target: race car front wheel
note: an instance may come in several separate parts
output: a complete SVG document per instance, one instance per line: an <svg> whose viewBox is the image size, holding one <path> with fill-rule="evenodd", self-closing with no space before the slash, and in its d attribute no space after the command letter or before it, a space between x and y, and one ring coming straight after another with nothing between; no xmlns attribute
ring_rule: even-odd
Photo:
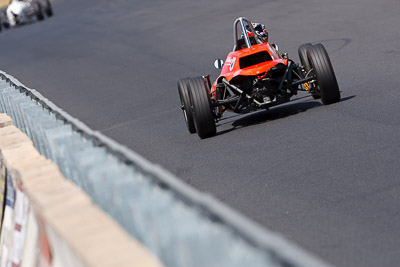
<svg viewBox="0 0 400 267"><path fill-rule="evenodd" d="M310 71L311 67L309 61L307 57L307 50L312 46L310 43L306 43L300 46L299 45L298 52L299 58L301 63L304 68L305 72L307 73Z"/></svg>
<svg viewBox="0 0 400 267"><path fill-rule="evenodd" d="M307 53L308 49L313 45L309 43L305 43L298 48L298 53L300 61L304 69L304 72L306 73L303 73L304 77L310 72L311 68L310 62L309 61L307 57ZM314 99L318 99L320 98L320 94L319 89L318 87L314 88L311 88L310 92L312 96Z"/></svg>
<svg viewBox="0 0 400 267"><path fill-rule="evenodd" d="M178 81L178 89L181 105L181 109L182 109L187 128L188 130L191 134L196 132L196 130L193 118L193 111L190 100L187 85L187 78Z"/></svg>
<svg viewBox="0 0 400 267"><path fill-rule="evenodd" d="M196 130L198 136L202 139L214 136L216 135L216 125L214 117L211 109L210 102L210 96L207 88L202 77L197 77L195 78L191 78L187 80L187 84L189 93L190 100L192 104L193 112L193 117Z"/></svg>
<svg viewBox="0 0 400 267"><path fill-rule="evenodd" d="M340 92L336 77L329 57L323 45L322 44L318 44L310 47L307 51L307 57L309 61L317 80L320 91L322 103L326 105L334 103L340 101Z"/></svg>

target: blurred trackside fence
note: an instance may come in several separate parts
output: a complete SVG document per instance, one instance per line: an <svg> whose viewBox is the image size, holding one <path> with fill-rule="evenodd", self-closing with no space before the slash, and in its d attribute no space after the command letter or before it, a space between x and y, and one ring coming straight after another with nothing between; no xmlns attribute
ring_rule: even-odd
<svg viewBox="0 0 400 267"><path fill-rule="evenodd" d="M134 240L113 220L97 207L89 197L77 186L64 178L59 169L52 161L39 154L29 137L13 125L10 117L0 112L0 200L4 206L4 212L1 219L0 248L0 267L7 267L129 267L133 266L156 267L164 266L150 253Z"/></svg>
<svg viewBox="0 0 400 267"><path fill-rule="evenodd" d="M13 120L15 125L29 136L40 153L57 164L64 176L83 189L93 200L98 205L127 230L130 235L140 241L149 249L168 267L256 267L260 266L305 267L325 267L329 265L276 234L260 227L207 194L201 193L188 186L162 168L147 161L135 153L98 132L94 131L56 106L35 90L27 88L10 75L0 71L0 113L7 113Z"/></svg>

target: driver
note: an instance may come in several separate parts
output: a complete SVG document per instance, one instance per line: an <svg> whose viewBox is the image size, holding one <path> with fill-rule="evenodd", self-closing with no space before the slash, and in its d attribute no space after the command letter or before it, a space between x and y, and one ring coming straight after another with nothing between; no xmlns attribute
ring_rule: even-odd
<svg viewBox="0 0 400 267"><path fill-rule="evenodd" d="M265 25L260 23L252 23L253 29L254 27L255 32L258 36L263 42L268 42L268 32L265 28Z"/></svg>
<svg viewBox="0 0 400 267"><path fill-rule="evenodd" d="M254 30L256 33L259 39L265 43L268 42L268 32L265 28L265 24L255 22L257 23L252 22L251 25L253 26ZM248 29L247 28L247 33L249 36L252 35L251 31Z"/></svg>

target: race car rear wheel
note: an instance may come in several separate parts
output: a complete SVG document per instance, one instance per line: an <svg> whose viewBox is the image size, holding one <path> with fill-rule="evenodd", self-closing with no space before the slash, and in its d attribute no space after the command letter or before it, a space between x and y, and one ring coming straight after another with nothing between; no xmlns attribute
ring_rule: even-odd
<svg viewBox="0 0 400 267"><path fill-rule="evenodd" d="M216 125L214 117L211 109L210 102L210 96L207 88L202 77L197 77L195 78L191 78L187 80L187 84L189 93L190 100L192 104L194 122L197 134L202 139L214 136L216 135Z"/></svg>
<svg viewBox="0 0 400 267"><path fill-rule="evenodd" d="M317 44L309 48L307 52L307 57L309 61L317 80L320 91L322 103L326 105L334 103L340 101L340 93L339 88L335 74L329 57L323 45L321 44Z"/></svg>
<svg viewBox="0 0 400 267"><path fill-rule="evenodd" d="M309 61L307 57L307 53L308 49L313 45L309 43L305 43L298 48L298 52L300 60L301 63L304 68L305 73L304 76L305 77L307 73L311 70L311 66ZM320 94L319 89L318 87L314 88L310 88L312 97L315 99L319 99L320 98Z"/></svg>
<svg viewBox="0 0 400 267"><path fill-rule="evenodd" d="M42 6L38 1L36 4L36 16L37 20L41 21L44 20L45 17L44 16Z"/></svg>
<svg viewBox="0 0 400 267"><path fill-rule="evenodd" d="M196 130L193 118L193 111L189 96L189 94L187 86L187 78L178 81L178 90L181 103L181 106L186 124L188 130L191 134L196 132Z"/></svg>
<svg viewBox="0 0 400 267"><path fill-rule="evenodd" d="M48 17L52 17L53 15L53 10L51 4L49 0L44 1L46 2L46 5L45 12Z"/></svg>

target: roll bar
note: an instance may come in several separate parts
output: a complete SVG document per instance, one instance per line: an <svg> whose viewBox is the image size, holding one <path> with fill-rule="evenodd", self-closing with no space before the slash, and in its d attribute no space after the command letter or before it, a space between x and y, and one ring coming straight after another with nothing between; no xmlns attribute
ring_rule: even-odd
<svg viewBox="0 0 400 267"><path fill-rule="evenodd" d="M252 25L251 21L247 18L243 17L240 17L235 20L233 25L234 41L234 46L233 51L234 51L238 50L239 46L239 44L238 25L240 24L241 29L244 40L247 48L249 48L252 46L250 38L246 32L250 30L253 34L254 37L256 41L256 43L261 44L263 43L258 37ZM248 28L245 28L247 24Z"/></svg>

